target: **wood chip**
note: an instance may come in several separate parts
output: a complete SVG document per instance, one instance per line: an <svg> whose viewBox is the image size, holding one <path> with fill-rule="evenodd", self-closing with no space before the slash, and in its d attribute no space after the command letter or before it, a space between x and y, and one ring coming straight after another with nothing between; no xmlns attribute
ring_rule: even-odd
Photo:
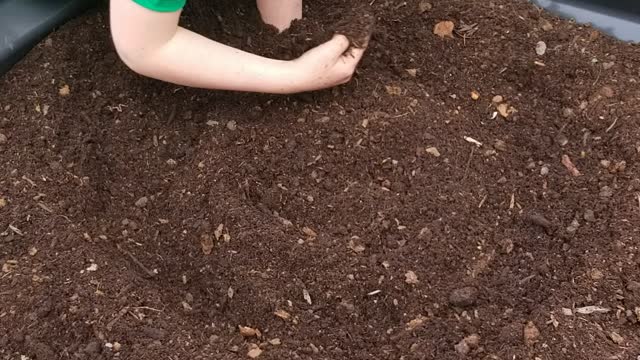
<svg viewBox="0 0 640 360"><path fill-rule="evenodd" d="M394 96L398 96L402 95L402 88L398 86L394 86L389 85L385 86L386 92L390 95Z"/></svg>
<svg viewBox="0 0 640 360"><path fill-rule="evenodd" d="M216 229L214 232L215 238L218 241L222 238L224 229L224 224L220 224Z"/></svg>
<svg viewBox="0 0 640 360"><path fill-rule="evenodd" d="M201 237L201 246L202 250L205 255L209 255L211 254L214 247L214 243L213 238L209 235L204 233Z"/></svg>
<svg viewBox="0 0 640 360"><path fill-rule="evenodd" d="M303 297L308 304L311 305L312 305L312 300L310 294L308 290L304 289L303 292Z"/></svg>
<svg viewBox="0 0 640 360"><path fill-rule="evenodd" d="M304 227L302 230L302 232L306 235L311 238L316 238L318 235L315 231L308 227Z"/></svg>
<svg viewBox="0 0 640 360"><path fill-rule="evenodd" d="M274 315L284 320L290 320L291 318L291 314L284 310L279 309L274 312Z"/></svg>
<svg viewBox="0 0 640 360"><path fill-rule="evenodd" d="M361 243L359 238L357 237L352 237L349 242L348 245L349 249L350 249L356 253L361 253L365 251L366 247Z"/></svg>
<svg viewBox="0 0 640 360"><path fill-rule="evenodd" d="M240 334L244 337L255 337L260 338L262 334L261 333L258 329L256 329L249 327L243 326L239 326L239 330Z"/></svg>
<svg viewBox="0 0 640 360"><path fill-rule="evenodd" d="M62 96L66 96L70 95L70 89L69 85L63 85L59 90L59 95Z"/></svg>
<svg viewBox="0 0 640 360"><path fill-rule="evenodd" d="M426 148L425 152L435 157L439 157L442 155L436 147L428 147L430 148Z"/></svg>
<svg viewBox="0 0 640 360"><path fill-rule="evenodd" d="M428 319L422 315L418 315L416 318L407 323L406 328L409 331L413 331L417 329L422 327Z"/></svg>
<svg viewBox="0 0 640 360"><path fill-rule="evenodd" d="M418 69L406 69L407 73L412 77L417 77L417 75Z"/></svg>
<svg viewBox="0 0 640 360"><path fill-rule="evenodd" d="M419 282L417 275L412 271L407 271L409 272L405 273L405 282L409 284L418 284Z"/></svg>
<svg viewBox="0 0 640 360"><path fill-rule="evenodd" d="M616 344L618 345L622 345L624 343L624 339L622 336L615 332L611 332L609 335L610 339Z"/></svg>
<svg viewBox="0 0 640 360"><path fill-rule="evenodd" d="M611 311L611 309L598 306L587 306L583 307L574 309L576 313L587 315L597 313L607 313Z"/></svg>
<svg viewBox="0 0 640 360"><path fill-rule="evenodd" d="M474 144L479 147L483 146L481 145L483 144L479 141L473 138L466 136L465 135L464 140L470 143Z"/></svg>
<svg viewBox="0 0 640 360"><path fill-rule="evenodd" d="M247 354L248 357L254 359L259 357L263 352L257 345L253 344L252 345L250 349Z"/></svg>
<svg viewBox="0 0 640 360"><path fill-rule="evenodd" d="M562 158L562 163L567 169L572 176L576 177L581 176L581 173L573 163L568 155L563 155Z"/></svg>
<svg viewBox="0 0 640 360"><path fill-rule="evenodd" d="M441 21L436 24L433 31L434 33L442 38L448 37L453 38L453 31L455 27L455 24L451 21Z"/></svg>
<svg viewBox="0 0 640 360"><path fill-rule="evenodd" d="M525 345L529 346L533 346L536 342L538 342L540 336L540 332L539 330L533 322L529 321L524 328L523 334L524 338Z"/></svg>

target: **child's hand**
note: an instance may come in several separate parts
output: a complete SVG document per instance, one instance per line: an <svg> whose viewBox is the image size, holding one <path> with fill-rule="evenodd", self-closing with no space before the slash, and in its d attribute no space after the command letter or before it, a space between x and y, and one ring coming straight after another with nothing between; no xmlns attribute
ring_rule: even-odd
<svg viewBox="0 0 640 360"><path fill-rule="evenodd" d="M366 49L353 49L349 50L350 44L348 39L342 35L336 35L333 39L308 51L299 58L293 61L297 80L295 92L311 91L328 88L349 82L354 74L355 70Z"/></svg>

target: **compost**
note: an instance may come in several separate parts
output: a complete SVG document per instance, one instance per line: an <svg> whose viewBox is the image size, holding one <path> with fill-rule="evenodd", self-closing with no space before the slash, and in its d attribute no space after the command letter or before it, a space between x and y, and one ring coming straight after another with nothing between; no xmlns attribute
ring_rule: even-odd
<svg viewBox="0 0 640 360"><path fill-rule="evenodd" d="M339 31L357 42L372 37L358 73L348 85L315 93L280 96L196 90L145 79L131 72L119 61L110 39L107 9L98 9L64 26L47 38L0 82L0 359L34 359L460 359L636 359L640 351L640 46L616 41L588 27L551 16L523 0L451 1L307 1L305 16L282 35L259 23L253 2L217 0L210 9L195 6L185 9L183 24L221 42L260 54L290 60Z"/></svg>

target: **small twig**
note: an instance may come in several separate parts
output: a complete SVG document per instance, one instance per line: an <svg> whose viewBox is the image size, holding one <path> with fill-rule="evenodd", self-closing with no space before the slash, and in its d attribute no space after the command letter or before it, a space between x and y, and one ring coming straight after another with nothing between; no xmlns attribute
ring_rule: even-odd
<svg viewBox="0 0 640 360"><path fill-rule="evenodd" d="M521 285L522 285L526 283L532 279L537 275L534 274L529 276L528 276L522 279L518 282L520 286Z"/></svg>
<svg viewBox="0 0 640 360"><path fill-rule="evenodd" d="M16 234L22 236L24 236L24 234L21 230L14 226L10 224L8 227L12 231Z"/></svg>
<svg viewBox="0 0 640 360"><path fill-rule="evenodd" d="M129 306L125 306L127 307L122 308L115 317L115 318L110 321L106 326L107 331L111 331L116 322L117 322L129 311L130 307Z"/></svg>
<svg viewBox="0 0 640 360"><path fill-rule="evenodd" d="M133 284L131 283L129 283L123 287L119 292L117 295L117 298L119 298L126 294L133 286Z"/></svg>
<svg viewBox="0 0 640 360"><path fill-rule="evenodd" d="M118 249L124 254L128 256L131 260L132 261L142 269L148 277L155 277L156 274L139 261L133 254L128 251L124 249L119 245L117 245Z"/></svg>
<svg viewBox="0 0 640 360"><path fill-rule="evenodd" d="M35 182L24 175L21 178L26 181L31 185L34 187L37 187L37 184Z"/></svg>
<svg viewBox="0 0 640 360"><path fill-rule="evenodd" d="M161 310L145 306L141 306L139 307L135 307L132 309L141 310L147 310L157 312L163 312L163 310Z"/></svg>
<svg viewBox="0 0 640 360"><path fill-rule="evenodd" d="M618 120L618 118L616 117L611 125L607 128L605 132L607 133L611 130L613 129L613 128L616 124Z"/></svg>
<svg viewBox="0 0 640 360"><path fill-rule="evenodd" d="M49 208L44 204L40 202L36 204L38 205L38 206L44 210L49 213L54 213L52 212L54 211Z"/></svg>
<svg viewBox="0 0 640 360"><path fill-rule="evenodd" d="M600 66L598 74L593 84L594 87L598 82L600 78L602 72L602 68Z"/></svg>
<svg viewBox="0 0 640 360"><path fill-rule="evenodd" d="M478 206L478 208L482 208L482 207L487 199L488 197L488 195L485 195L480 202Z"/></svg>
<svg viewBox="0 0 640 360"><path fill-rule="evenodd" d="M470 165L471 162L475 151L475 147L472 147L470 155L468 161L467 161L463 177L463 181L464 180L467 178Z"/></svg>
<svg viewBox="0 0 640 360"><path fill-rule="evenodd" d="M83 111L84 112L80 112L80 116L88 123L86 124L94 124L95 122L96 121L92 121L87 114Z"/></svg>
<svg viewBox="0 0 640 360"><path fill-rule="evenodd" d="M635 194L637 195L638 204L639 210L640 208L640 193Z"/></svg>
<svg viewBox="0 0 640 360"><path fill-rule="evenodd" d="M169 117L168 115L167 123L172 124L175 119L177 112L177 105L174 104L171 109L170 112Z"/></svg>

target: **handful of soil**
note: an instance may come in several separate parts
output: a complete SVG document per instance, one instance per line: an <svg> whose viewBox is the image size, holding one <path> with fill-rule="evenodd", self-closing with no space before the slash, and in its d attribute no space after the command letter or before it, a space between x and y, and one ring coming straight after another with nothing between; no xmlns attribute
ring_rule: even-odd
<svg viewBox="0 0 640 360"><path fill-rule="evenodd" d="M345 35L349 40L353 48L363 49L367 47L375 26L375 22L376 20L374 14L368 6L359 6L351 13L344 17L334 26L333 33Z"/></svg>

